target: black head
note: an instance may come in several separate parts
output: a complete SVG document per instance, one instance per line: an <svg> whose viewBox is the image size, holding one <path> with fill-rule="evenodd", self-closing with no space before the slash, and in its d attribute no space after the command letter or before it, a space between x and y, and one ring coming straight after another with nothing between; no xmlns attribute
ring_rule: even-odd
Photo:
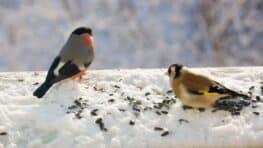
<svg viewBox="0 0 263 148"><path fill-rule="evenodd" d="M180 76L180 73L183 67L183 65L179 64L173 64L169 66L168 71L169 72L167 72L169 77L171 77L175 79Z"/></svg>
<svg viewBox="0 0 263 148"><path fill-rule="evenodd" d="M92 30L90 28L86 27L78 27L80 28L76 28L72 33L72 34L81 35L85 33L87 33L92 36Z"/></svg>

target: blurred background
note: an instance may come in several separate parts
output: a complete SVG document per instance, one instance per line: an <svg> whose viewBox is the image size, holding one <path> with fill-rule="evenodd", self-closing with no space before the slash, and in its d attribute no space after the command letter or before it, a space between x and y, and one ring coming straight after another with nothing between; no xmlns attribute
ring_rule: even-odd
<svg viewBox="0 0 263 148"><path fill-rule="evenodd" d="M119 68L165 68L172 63L181 63L186 65L195 67L212 66L263 66L263 0L257 0L150 0L70 0L0 0L0 71L47 70L53 59L58 53L72 31L79 26L90 26L94 31L94 36L96 44L96 58L92 66L93 69Z"/></svg>

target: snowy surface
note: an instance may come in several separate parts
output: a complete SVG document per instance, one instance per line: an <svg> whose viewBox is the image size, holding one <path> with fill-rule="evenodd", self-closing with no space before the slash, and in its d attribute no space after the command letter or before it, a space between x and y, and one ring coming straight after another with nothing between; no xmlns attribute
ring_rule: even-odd
<svg viewBox="0 0 263 148"><path fill-rule="evenodd" d="M244 108L239 115L233 116L229 112L223 111L212 112L214 108L209 108L202 112L196 109L188 110L184 110L179 100L170 92L170 88L168 82L168 78L164 75L165 69L145 70L140 69L128 70L101 70L89 71L80 82L67 80L52 87L43 99L38 99L32 96L32 92L37 88L44 79L45 72L0 73L0 148L18 148L22 147L37 148L45 147L49 148L58 147L68 148L75 147L117 147L149 147L184 147L211 146L209 147L236 146L243 147L263 145L263 105L262 101L263 73L263 67L255 67L251 68L245 67L239 68L195 69L209 75L230 88L246 92L250 91L253 95L254 103ZM161 107L158 106L166 99L167 104Z"/></svg>

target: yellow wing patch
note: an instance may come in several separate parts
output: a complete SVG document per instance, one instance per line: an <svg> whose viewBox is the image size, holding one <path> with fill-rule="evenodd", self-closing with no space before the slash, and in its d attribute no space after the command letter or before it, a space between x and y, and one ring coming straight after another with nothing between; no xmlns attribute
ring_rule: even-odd
<svg viewBox="0 0 263 148"><path fill-rule="evenodd" d="M201 93L203 93L203 95L208 96L220 96L223 95L218 93L212 92L213 93L210 92L205 91Z"/></svg>

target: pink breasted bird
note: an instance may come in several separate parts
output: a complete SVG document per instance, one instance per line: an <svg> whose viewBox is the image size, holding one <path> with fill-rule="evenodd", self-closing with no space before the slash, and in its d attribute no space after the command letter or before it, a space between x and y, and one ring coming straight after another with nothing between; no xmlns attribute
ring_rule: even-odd
<svg viewBox="0 0 263 148"><path fill-rule="evenodd" d="M34 91L33 95L39 98L43 97L52 85L62 80L70 78L75 79L83 75L92 62L94 58L95 54L94 47L94 43L92 31L90 28L84 27L79 27L72 32L68 40L61 50L59 54L54 60L51 66L50 67L45 80L41 86L37 89Z"/></svg>

